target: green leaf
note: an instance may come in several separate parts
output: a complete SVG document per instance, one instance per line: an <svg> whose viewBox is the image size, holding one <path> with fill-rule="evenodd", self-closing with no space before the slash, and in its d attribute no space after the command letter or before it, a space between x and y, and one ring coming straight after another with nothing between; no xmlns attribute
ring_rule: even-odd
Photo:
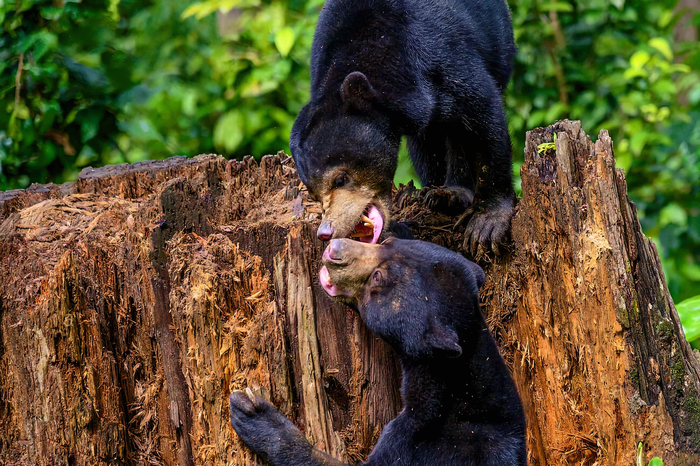
<svg viewBox="0 0 700 466"><path fill-rule="evenodd" d="M241 112L234 109L221 116L217 122L214 131L214 143L218 150L224 149L229 154L234 152L240 145L244 139L245 131L245 121Z"/></svg>
<svg viewBox="0 0 700 466"><path fill-rule="evenodd" d="M203 3L199 2L198 3L194 3L186 8L181 15L181 19L186 19L192 16L196 15L205 10L210 13L216 11L206 7Z"/></svg>
<svg viewBox="0 0 700 466"><path fill-rule="evenodd" d="M611 2L618 10L622 11L624 7L625 1L626 0L611 0Z"/></svg>
<svg viewBox="0 0 700 466"><path fill-rule="evenodd" d="M674 12L670 9L668 9L661 14L659 18L658 25L662 28L666 28L667 25L673 20L674 16Z"/></svg>
<svg viewBox="0 0 700 466"><path fill-rule="evenodd" d="M642 50L638 50L632 55L630 59L630 65L636 69L640 69L650 60L650 56L648 52Z"/></svg>
<svg viewBox="0 0 700 466"><path fill-rule="evenodd" d="M545 121L552 123L564 117L567 111L567 106L561 102L557 102L548 109L545 116Z"/></svg>
<svg viewBox="0 0 700 466"><path fill-rule="evenodd" d="M81 139L83 143L87 142L95 137L99 129L99 120L93 119L85 119L81 124Z"/></svg>
<svg viewBox="0 0 700 466"><path fill-rule="evenodd" d="M275 34L274 41L276 47L279 52L282 56L286 58L291 50L294 44L295 40L295 34L293 29L289 27L286 27L281 29Z"/></svg>
<svg viewBox="0 0 700 466"><path fill-rule="evenodd" d="M185 19L194 16L198 19L201 19L219 10L224 13L226 13L235 8L246 8L260 5L260 0L208 0L194 3L186 8L181 15L181 19Z"/></svg>
<svg viewBox="0 0 700 466"><path fill-rule="evenodd" d="M629 172L630 168L632 164L632 158L629 151L617 151L616 147L615 159L616 167L622 169L626 172Z"/></svg>
<svg viewBox="0 0 700 466"><path fill-rule="evenodd" d="M77 118L81 125L81 139L84 144L94 138L97 134L104 114L103 109L96 106L94 106L79 112Z"/></svg>
<svg viewBox="0 0 700 466"><path fill-rule="evenodd" d="M676 305L676 306L687 340L691 342L700 338L700 294L691 298L687 299Z"/></svg>
<svg viewBox="0 0 700 466"><path fill-rule="evenodd" d="M51 21L55 21L60 18L64 11L64 7L48 6L42 6L39 10L41 16L47 20Z"/></svg>
<svg viewBox="0 0 700 466"><path fill-rule="evenodd" d="M15 13L17 14L21 12L29 10L34 4L35 2L32 0L21 0L18 2L11 2L14 3L19 3L19 6L16 7L16 9Z"/></svg>
<svg viewBox="0 0 700 466"><path fill-rule="evenodd" d="M669 224L674 224L683 227L687 226L687 222L688 218L686 211L682 207L676 203L670 203L661 210L659 217L659 227L663 228L665 226Z"/></svg>
<svg viewBox="0 0 700 466"><path fill-rule="evenodd" d="M186 90L182 98L182 112L186 115L191 116L196 114L198 94L195 90Z"/></svg>
<svg viewBox="0 0 700 466"><path fill-rule="evenodd" d="M635 155L639 155L647 142L648 134L644 132L639 132L632 135L630 139L630 151Z"/></svg>
<svg viewBox="0 0 700 466"><path fill-rule="evenodd" d="M668 94L669 96L673 95L676 91L676 86L672 80L668 79L660 79L651 86L654 92L661 95Z"/></svg>
<svg viewBox="0 0 700 466"><path fill-rule="evenodd" d="M693 88L688 94L688 98L690 102L694 105L696 105L700 103L700 85L697 85L693 87Z"/></svg>
<svg viewBox="0 0 700 466"><path fill-rule="evenodd" d="M14 108L14 110L13 115L14 115L19 119L25 120L26 119L30 118L31 114L29 109L22 100L21 102L20 100Z"/></svg>
<svg viewBox="0 0 700 466"><path fill-rule="evenodd" d="M201 19L215 12L218 8L217 2L206 1L202 2L195 3L186 8L181 15L181 19L186 19L192 16L196 16L196 19Z"/></svg>
<svg viewBox="0 0 700 466"><path fill-rule="evenodd" d="M220 11L224 13L228 13L230 11L235 8L241 8L239 9L254 7L260 5L260 0L208 0L211 2L217 4Z"/></svg>
<svg viewBox="0 0 700 466"><path fill-rule="evenodd" d="M673 53L669 44L665 39L659 37L653 38L648 41L648 45L659 51L670 62L673 58Z"/></svg>
<svg viewBox="0 0 700 466"><path fill-rule="evenodd" d="M648 76L648 72L646 70L639 68L630 68L626 70L625 71L623 75L626 79L631 79L639 77L644 78Z"/></svg>
<svg viewBox="0 0 700 466"><path fill-rule="evenodd" d="M52 126L56 118L59 114L60 110L60 106L55 102L50 102L46 104L46 108L41 117L41 121L38 129L40 134L46 133Z"/></svg>
<svg viewBox="0 0 700 466"><path fill-rule="evenodd" d="M687 65L682 63L676 63L678 64L674 64L669 67L669 71L672 73L676 72L685 73L690 73L692 69Z"/></svg>
<svg viewBox="0 0 700 466"><path fill-rule="evenodd" d="M663 461L658 457L653 457L648 464L648 466L663 466Z"/></svg>
<svg viewBox="0 0 700 466"><path fill-rule="evenodd" d="M692 263L684 263L681 267L683 274L687 276L691 280L700 282L700 264Z"/></svg>
<svg viewBox="0 0 700 466"><path fill-rule="evenodd" d="M33 49L33 60L37 61L47 53L48 51L56 49L58 44L58 40L56 36L47 31L42 31L34 36Z"/></svg>
<svg viewBox="0 0 700 466"><path fill-rule="evenodd" d="M97 155L93 149L89 145L84 145L82 148L80 153L77 158L75 163L77 167L84 167L94 161L98 159Z"/></svg>
<svg viewBox="0 0 700 466"><path fill-rule="evenodd" d="M109 6L108 10L111 16L111 19L116 22L119 22L120 18L119 10L118 9L120 1L121 0L109 0Z"/></svg>
<svg viewBox="0 0 700 466"><path fill-rule="evenodd" d="M550 11L565 12L569 12L573 11L573 7L570 3L562 2L552 2L548 3L544 3L539 6L539 10L545 12Z"/></svg>

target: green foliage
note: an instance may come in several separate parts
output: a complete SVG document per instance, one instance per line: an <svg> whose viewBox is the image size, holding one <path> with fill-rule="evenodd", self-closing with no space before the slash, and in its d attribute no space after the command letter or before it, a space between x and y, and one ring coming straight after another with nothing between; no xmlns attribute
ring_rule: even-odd
<svg viewBox="0 0 700 466"><path fill-rule="evenodd" d="M110 149L110 139L118 134L116 103L119 94L133 85L128 78L111 80L109 75L121 76L122 56L111 51L107 45L117 22L108 12L110 5L108 1L83 4L68 2L59 7L53 2L37 2L25 0L0 2L0 21L2 25L0 38L0 188L24 187L31 181L42 181L48 178L60 181L74 178L76 174L76 160L83 156L85 146L97 154Z"/></svg>
<svg viewBox="0 0 700 466"><path fill-rule="evenodd" d="M615 154L618 166L626 171L630 197L635 201L644 230L658 245L671 292L679 300L696 294L700 282L700 149L700 49L671 43L673 27L678 18L673 12L676 1L647 2L639 0L621 0L609 2L604 0L547 3L536 0L510 1L519 51L512 85L506 97L516 157L521 158L526 130L563 118L580 119L585 130L592 135L606 128L615 142ZM675 58L679 52L683 61Z"/></svg>
<svg viewBox="0 0 700 466"><path fill-rule="evenodd" d="M0 9L0 189L26 187L30 182L71 181L82 167L211 152L237 158L250 153L259 156L286 148L293 120L308 97L310 45L323 0L83 0L3 0ZM644 230L658 244L671 293L678 301L696 295L700 280L700 48L672 42L672 30L678 18L674 11L677 0L650 2L641 0L585 1L510 0L518 51L513 81L505 96L514 146L516 176L521 165L526 130L565 118L580 119L589 135L606 128L614 139L617 163L626 170L630 195L635 200ZM396 181L416 178L403 144Z"/></svg>
<svg viewBox="0 0 700 466"><path fill-rule="evenodd" d="M193 155L205 152L218 152L228 156L269 153L287 147L292 122L309 95L308 59L315 24L322 0L292 1L223 0L191 4L187 0L58 2L23 0L0 3L0 21L3 27L0 39L0 107L8 113L0 112L0 128L0 189L25 187L31 182L72 180L82 167L163 158L176 154ZM222 37L217 33L217 18L210 13L238 8L239 16ZM22 84L16 95L15 80Z"/></svg>
<svg viewBox="0 0 700 466"><path fill-rule="evenodd" d="M700 294L691 298L685 300L676 305L676 308L680 317L684 330L686 338L695 348L700 349Z"/></svg>
<svg viewBox="0 0 700 466"><path fill-rule="evenodd" d="M226 13L236 8L237 20L225 27L210 58L203 65L204 69L211 67L217 71L208 82L216 83L222 87L207 95L203 92L202 83L195 82L189 92L195 93L199 105L205 101L217 110L213 133L213 150L230 156L250 153L261 155L288 147L289 136L295 117L308 98L310 82L308 63L315 22L323 2L319 0L296 1L222 0L209 0L192 4L182 13L182 18L196 17L202 20L213 19L212 12Z"/></svg>

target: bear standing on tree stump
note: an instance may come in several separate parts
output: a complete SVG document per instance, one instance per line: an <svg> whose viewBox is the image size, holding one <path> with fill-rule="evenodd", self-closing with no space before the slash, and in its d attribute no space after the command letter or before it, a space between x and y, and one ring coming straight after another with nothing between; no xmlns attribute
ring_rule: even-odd
<svg viewBox="0 0 700 466"><path fill-rule="evenodd" d="M501 95L510 78L515 47L508 8L504 0L374 0L332 0L325 3L314 38L311 63L311 100L301 111L292 130L290 145L300 177L313 197L322 203L324 217L317 236L322 239L353 237L375 244L388 225L392 182L395 173L401 136L407 136L412 161L423 185L434 188L428 194L428 205L437 210L458 214L470 207L472 215L465 234L465 248L475 253L479 245L498 253L500 244L508 237L515 197L512 185L511 146Z"/></svg>

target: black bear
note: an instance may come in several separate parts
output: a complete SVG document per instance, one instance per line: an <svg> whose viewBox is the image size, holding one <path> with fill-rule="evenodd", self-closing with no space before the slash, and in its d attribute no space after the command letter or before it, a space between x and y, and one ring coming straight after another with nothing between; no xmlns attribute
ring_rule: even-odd
<svg viewBox="0 0 700 466"><path fill-rule="evenodd" d="M317 233L320 239L353 237L376 244L390 216L392 180L395 174L401 137L407 135L410 155L423 185L444 188L432 190L427 200L435 209L457 214L469 207L473 212L465 233L465 247L474 252L479 245L499 253L498 245L508 237L515 196L512 184L512 153L502 95L510 78L515 47L510 16L505 0L327 0L320 15L312 47L310 100L300 113L292 129L290 147L300 176L312 197L321 202L325 215Z"/></svg>
<svg viewBox="0 0 700 466"><path fill-rule="evenodd" d="M404 407L401 413L385 427L365 465L487 465L510 466L526 464L524 412L517 391L479 308L478 288L484 279L483 270L457 253L431 243L390 238L380 245L366 244L348 239L333 239L324 253L320 278L322 286L330 295L341 296L357 309L369 329L389 343L398 354L403 372L401 389ZM269 403L247 391L230 394L231 424L246 445L273 465L336 465L342 463L313 448L295 426Z"/></svg>

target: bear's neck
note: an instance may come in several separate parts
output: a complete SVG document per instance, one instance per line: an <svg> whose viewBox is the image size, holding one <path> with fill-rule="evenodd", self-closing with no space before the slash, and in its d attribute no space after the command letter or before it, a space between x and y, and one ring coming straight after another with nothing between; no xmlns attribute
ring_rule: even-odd
<svg viewBox="0 0 700 466"><path fill-rule="evenodd" d="M402 395L404 403L404 411L416 424L416 428L431 428L444 423L499 423L507 421L520 403L515 386L499 353L493 337L483 323L483 329L475 335L459 339L464 352L457 358L428 358L418 359L404 355L400 356L403 376L402 385Z"/></svg>

